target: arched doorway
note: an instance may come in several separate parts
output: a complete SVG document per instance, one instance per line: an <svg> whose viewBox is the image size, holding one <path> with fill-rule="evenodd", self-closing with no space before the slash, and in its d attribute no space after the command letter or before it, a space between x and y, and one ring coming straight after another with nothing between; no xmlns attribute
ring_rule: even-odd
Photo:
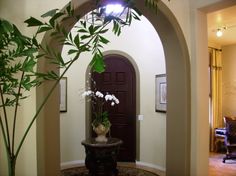
<svg viewBox="0 0 236 176"><path fill-rule="evenodd" d="M183 35L175 17L165 5L159 0L157 14L153 13L147 8L145 8L144 0L137 0L137 7L150 21L158 32L163 44L166 59L167 81L168 86L167 95L168 102L167 111L167 136L166 169L167 175L174 175L178 172L178 175L189 175L190 171L190 73L189 68L190 70L189 58L187 46ZM39 151L38 158L39 171L40 175L57 175L60 168L59 147L59 106L54 103L57 99L58 92L55 92L41 114L40 123L38 123L38 147ZM77 1L76 13L84 14L93 9L92 1L88 1L88 3L83 4ZM41 102L39 97L43 97L47 91L49 84L37 90L37 101ZM58 44L45 37L45 40L49 40L58 51L61 52L62 46L56 46ZM48 65L45 63L40 63L40 69L48 69ZM45 118L50 115L50 120ZM59 71L56 67L54 71ZM73 25L67 28L72 28Z"/></svg>
<svg viewBox="0 0 236 176"><path fill-rule="evenodd" d="M111 127L110 134L113 137L121 139L124 142L121 146L118 158L119 161L132 162L136 161L136 80L135 71L132 65L127 58L120 55L116 55L112 54L112 55L105 55L106 70L102 74L96 73L92 74L93 79L96 83L96 88L104 93L108 92L114 94L119 100L119 106L113 107L107 107L109 114L109 119L112 125Z"/></svg>

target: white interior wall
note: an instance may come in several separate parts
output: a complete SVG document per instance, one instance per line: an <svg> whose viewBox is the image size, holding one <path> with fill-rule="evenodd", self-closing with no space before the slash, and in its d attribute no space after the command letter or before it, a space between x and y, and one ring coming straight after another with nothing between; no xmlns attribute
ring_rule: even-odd
<svg viewBox="0 0 236 176"><path fill-rule="evenodd" d="M111 53L111 50L119 54L125 53L131 57L136 64L138 68L140 76L140 113L144 115L144 119L140 124L140 161L153 164L165 168L165 163L166 123L166 114L155 112L155 75L165 73L165 62L163 50L161 42L155 30L146 18L142 17L142 22L134 22L131 27L127 27L123 29L121 36L117 37L110 33L106 36L111 42L105 47L105 51ZM84 90L85 84L85 76L86 70L92 56L87 54L82 56L79 60L70 70L67 74L68 80L68 109L67 113L61 113L61 163L84 159L84 150L80 143L85 137L85 103L81 96L81 90ZM66 58L66 48L64 48L64 54Z"/></svg>

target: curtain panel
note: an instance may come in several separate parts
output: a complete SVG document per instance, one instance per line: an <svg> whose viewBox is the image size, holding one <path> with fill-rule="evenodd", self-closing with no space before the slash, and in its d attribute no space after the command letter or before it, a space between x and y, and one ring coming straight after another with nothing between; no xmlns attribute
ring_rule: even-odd
<svg viewBox="0 0 236 176"><path fill-rule="evenodd" d="M210 119L209 117L210 125L210 150L213 151L215 150L215 141L214 132L215 128L220 128L224 126L223 122L222 109L222 65L221 50L210 48L209 51L209 60L210 80L210 93L209 97L210 105Z"/></svg>

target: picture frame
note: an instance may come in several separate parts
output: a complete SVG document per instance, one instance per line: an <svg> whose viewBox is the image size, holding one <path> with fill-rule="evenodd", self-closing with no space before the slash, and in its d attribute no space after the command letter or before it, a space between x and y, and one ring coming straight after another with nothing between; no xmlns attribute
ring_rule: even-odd
<svg viewBox="0 0 236 176"><path fill-rule="evenodd" d="M155 85L156 83L155 89L156 93L155 91L155 111L158 112L164 112L164 113L166 112L167 96L167 87L166 78L166 74L159 74L161 75L156 75L155 78Z"/></svg>
<svg viewBox="0 0 236 176"><path fill-rule="evenodd" d="M60 90L60 112L67 112L67 77L62 77L59 84Z"/></svg>

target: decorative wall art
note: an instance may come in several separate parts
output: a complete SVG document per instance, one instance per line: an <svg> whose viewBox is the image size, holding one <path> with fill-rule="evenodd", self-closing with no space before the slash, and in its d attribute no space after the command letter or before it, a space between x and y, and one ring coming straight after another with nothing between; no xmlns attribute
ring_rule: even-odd
<svg viewBox="0 0 236 176"><path fill-rule="evenodd" d="M64 78L61 78L59 86L60 86L60 112L67 112L67 77L62 77Z"/></svg>
<svg viewBox="0 0 236 176"><path fill-rule="evenodd" d="M156 89L155 104L155 108L156 112L166 112L167 96L167 90L166 75L164 74L159 74L161 75L156 75L155 81L156 85Z"/></svg>

